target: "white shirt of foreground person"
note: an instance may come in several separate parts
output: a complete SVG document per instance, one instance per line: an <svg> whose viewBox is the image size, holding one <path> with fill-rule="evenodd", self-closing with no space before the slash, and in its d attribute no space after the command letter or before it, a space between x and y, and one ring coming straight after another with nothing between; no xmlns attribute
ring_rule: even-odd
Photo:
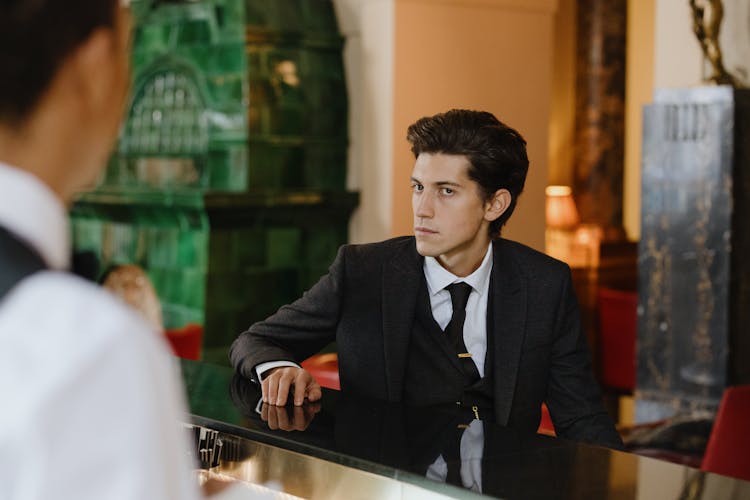
<svg viewBox="0 0 750 500"><path fill-rule="evenodd" d="M68 218L64 207L45 185L29 174L0 163L0 224L38 251L52 270L39 272L19 282L0 303L0 500L94 499L171 499L190 500L200 498L186 435L178 422L186 417L183 391L176 366L163 339L123 304L102 289L64 272L69 260Z"/></svg>

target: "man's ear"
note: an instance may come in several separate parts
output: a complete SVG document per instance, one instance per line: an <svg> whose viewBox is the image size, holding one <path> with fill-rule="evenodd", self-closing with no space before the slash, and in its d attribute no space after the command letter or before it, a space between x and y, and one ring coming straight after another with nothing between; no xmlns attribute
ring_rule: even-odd
<svg viewBox="0 0 750 500"><path fill-rule="evenodd" d="M490 222L497 220L508 208L511 203L512 197L510 193L507 189L499 189L494 194L485 204L485 212L484 219Z"/></svg>

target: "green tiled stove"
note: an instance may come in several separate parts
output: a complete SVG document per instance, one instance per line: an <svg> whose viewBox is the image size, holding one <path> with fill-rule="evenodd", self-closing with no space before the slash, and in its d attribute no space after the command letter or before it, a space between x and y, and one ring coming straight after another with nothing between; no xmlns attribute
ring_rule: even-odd
<svg viewBox="0 0 750 500"><path fill-rule="evenodd" d="M75 250L96 252L103 267L130 262L147 269L162 302L165 328L177 329L190 324L203 325L203 359L225 363L228 346L240 331L294 299L325 273L339 246L347 241L348 220L359 199L357 193L346 192L347 97L342 59L343 42L330 0L265 0L135 1L131 3L136 17L132 94L117 148L97 189L80 197L72 210Z"/></svg>

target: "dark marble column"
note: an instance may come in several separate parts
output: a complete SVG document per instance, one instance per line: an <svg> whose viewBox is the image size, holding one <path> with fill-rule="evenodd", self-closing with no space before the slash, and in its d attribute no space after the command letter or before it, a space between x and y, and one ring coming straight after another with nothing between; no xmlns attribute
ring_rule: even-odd
<svg viewBox="0 0 750 500"><path fill-rule="evenodd" d="M604 230L606 240L625 239L622 224L624 153L625 72L626 28L627 6L626 0L579 0L577 16L577 63L576 124L574 162L574 193L582 222L599 224Z"/></svg>
<svg viewBox="0 0 750 500"><path fill-rule="evenodd" d="M750 234L747 227L750 216L750 139L750 90L734 90L727 86L683 89L657 89L653 104L644 108L641 230L639 253L639 310L637 359L636 422L645 422L678 415L696 415L716 408L726 386L750 383L750 336L747 332L750 319Z"/></svg>

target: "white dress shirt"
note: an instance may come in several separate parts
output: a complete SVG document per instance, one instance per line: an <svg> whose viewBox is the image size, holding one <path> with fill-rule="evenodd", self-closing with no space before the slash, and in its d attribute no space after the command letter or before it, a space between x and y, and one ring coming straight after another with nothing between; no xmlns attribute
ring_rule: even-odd
<svg viewBox="0 0 750 500"><path fill-rule="evenodd" d="M466 307L466 316L463 332L465 345L478 370L480 376L484 377L484 362L487 349L487 308L489 289L489 284L492 267L492 245L490 244L480 265L473 273L466 277L459 277L442 267L434 257L425 257L423 268L427 283L433 318L444 331L451 319L453 310L450 294L446 287L454 283L465 282L472 287Z"/></svg>
<svg viewBox="0 0 750 500"><path fill-rule="evenodd" d="M192 461L185 433L177 421L185 418L186 407L176 365L163 339L120 301L94 285L61 271L69 266L69 229L66 209L42 182L25 172L0 163L0 224L38 251L51 270L38 272L17 284L0 303L0 497L5 500L77 499L173 499L190 500L198 498L197 483L191 475Z"/></svg>

